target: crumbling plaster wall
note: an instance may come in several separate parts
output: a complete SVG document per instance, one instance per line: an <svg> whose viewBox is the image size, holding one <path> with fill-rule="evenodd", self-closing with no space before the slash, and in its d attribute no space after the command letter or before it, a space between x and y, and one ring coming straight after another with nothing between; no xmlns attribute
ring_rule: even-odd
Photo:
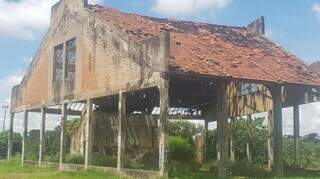
<svg viewBox="0 0 320 179"><path fill-rule="evenodd" d="M154 116L150 115L127 115L127 119L125 127L126 129L126 155L128 159L137 160L143 158L147 155L156 151L158 151L158 122ZM117 149L117 133L118 129L117 122L117 114L112 113L94 112L93 115L94 119L93 130L94 131L92 145L93 143L93 153L103 155L116 155ZM84 149L85 143L85 139L87 119L84 114L81 118L81 124L73 133L70 137L70 153L74 155L84 155L85 151Z"/></svg>
<svg viewBox="0 0 320 179"><path fill-rule="evenodd" d="M115 94L121 90L125 92L154 86L158 86L164 73L168 67L169 39L168 34L163 34L158 37L153 37L142 42L136 42L129 38L125 33L120 31L115 27L107 25L101 20L93 15L85 6L82 0L60 0L52 9L51 26L39 50L22 83L13 90L12 97L12 111L16 112L38 108L45 106L60 104L67 101L78 101L90 98L105 96ZM64 79L60 81L53 81L53 59L54 47L67 41L76 37L77 44L76 49L76 70L74 79Z"/></svg>

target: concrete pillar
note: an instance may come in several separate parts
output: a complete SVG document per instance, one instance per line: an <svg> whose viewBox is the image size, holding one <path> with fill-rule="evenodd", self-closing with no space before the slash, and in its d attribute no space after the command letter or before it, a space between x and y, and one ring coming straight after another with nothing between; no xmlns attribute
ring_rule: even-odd
<svg viewBox="0 0 320 179"><path fill-rule="evenodd" d="M203 154L204 156L203 157L205 163L207 160L207 147L208 141L207 143L208 137L208 126L209 122L206 118L204 121L205 123L204 130L204 134L203 135L204 139Z"/></svg>
<svg viewBox="0 0 320 179"><path fill-rule="evenodd" d="M228 151L228 131L227 127L228 123L228 117L227 100L228 96L227 89L227 84L225 83L220 83L216 85L219 85L217 91L218 99L217 114L218 112L217 119L217 134L218 154L217 158L218 162L218 176L221 177L226 177L227 175L227 171Z"/></svg>
<svg viewBox="0 0 320 179"><path fill-rule="evenodd" d="M294 129L294 164L296 168L300 167L300 163L299 148L299 144L300 130L299 113L299 106L298 104L293 107Z"/></svg>
<svg viewBox="0 0 320 179"><path fill-rule="evenodd" d="M13 131L14 117L14 113L11 113L10 120L10 124L8 125L10 125L9 129L8 140L8 145L7 158L8 162L12 157L12 143Z"/></svg>
<svg viewBox="0 0 320 179"><path fill-rule="evenodd" d="M235 128L234 130L235 124L235 118L232 118L230 122L229 128L230 132L229 134L230 146L230 161L235 162L235 147L234 136L234 132Z"/></svg>
<svg viewBox="0 0 320 179"><path fill-rule="evenodd" d="M282 98L282 90L280 85L276 86L273 86L270 90L272 95L273 103L273 154L274 163L273 168L273 173L277 176L282 176L283 174L283 146L282 139L283 135L282 126Z"/></svg>
<svg viewBox="0 0 320 179"><path fill-rule="evenodd" d="M39 165L40 167L43 160L45 144L45 134L46 118L46 108L42 107L41 110L41 119L40 130L40 134L39 151Z"/></svg>
<svg viewBox="0 0 320 179"><path fill-rule="evenodd" d="M168 129L168 120L169 100L169 84L168 80L163 80L163 83L159 86L160 96L160 117L159 136L159 168L160 176L166 176L168 175L167 166L167 161L168 141L169 134Z"/></svg>
<svg viewBox="0 0 320 179"><path fill-rule="evenodd" d="M61 169L63 168L63 164L65 160L66 140L66 129L67 113L67 106L68 104L66 103L64 104L62 104L62 113L60 128L61 126L60 143L60 153L59 168Z"/></svg>
<svg viewBox="0 0 320 179"><path fill-rule="evenodd" d="M269 111L268 112L268 169L271 173L272 170L273 164L273 111L271 110Z"/></svg>
<svg viewBox="0 0 320 179"><path fill-rule="evenodd" d="M94 123L93 114L93 103L91 99L87 99L86 110L87 110L86 113L87 122L86 127L86 138L85 155L85 169L87 170L91 164L92 156L92 149L93 131L93 121Z"/></svg>
<svg viewBox="0 0 320 179"><path fill-rule="evenodd" d="M25 111L24 114L24 123L23 121L24 129L23 133L22 148L21 163L23 166L24 164L25 159L26 161L26 154L27 144L26 146L27 142L28 128L28 111Z"/></svg>
<svg viewBox="0 0 320 179"><path fill-rule="evenodd" d="M246 119L247 129L247 145L246 143L247 149L247 158L248 162L250 162L251 164L252 160L252 115L250 114L251 115L247 115L247 121Z"/></svg>
<svg viewBox="0 0 320 179"><path fill-rule="evenodd" d="M119 102L118 106L119 110L118 117L118 143L117 162L117 169L119 173L121 172L124 166L125 158L125 144L126 138L125 140L126 132L126 94L124 94L121 90L119 93Z"/></svg>

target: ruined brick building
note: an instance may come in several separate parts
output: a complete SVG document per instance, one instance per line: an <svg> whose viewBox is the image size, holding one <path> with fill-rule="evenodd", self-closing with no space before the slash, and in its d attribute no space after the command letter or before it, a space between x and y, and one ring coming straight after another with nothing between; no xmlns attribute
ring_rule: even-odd
<svg viewBox="0 0 320 179"><path fill-rule="evenodd" d="M11 135L14 122L14 113L25 112L25 126L24 141L27 136L28 112L41 112L42 116L39 153L39 163L42 163L43 139L45 128L46 113L62 114L61 125L60 169L64 166L64 148L66 115L78 115L86 119L84 124L85 132L82 136L84 142L83 151L85 155L85 168L91 167L91 153L100 150L97 142L93 143L98 125L94 125L98 115L110 117L100 117L108 121L113 115L116 128L117 171L125 173L126 137L129 116L149 116L151 125L140 126L153 126L152 137L153 143L144 142L143 146L149 146L157 150L157 159L160 175L165 175L167 162L168 119L187 118L203 119L207 122L218 121L218 157L219 175L224 177L228 154L227 129L228 119L260 112L269 112L269 165L277 175L282 175L283 170L282 147L282 117L281 108L294 106L295 142L299 135L299 105L316 101L319 97L320 76L311 70L298 58L268 39L264 35L264 19L260 18L246 27L236 27L148 17L135 14L127 14L111 8L88 4L86 0L62 0L52 7L50 27L21 84L13 88L11 107ZM82 103L85 107L83 112L72 109L72 103ZM11 157L12 144L9 136L8 158ZM23 142L22 160L24 163L26 142ZM296 141L295 146L296 160L299 160ZM146 135L142 133L137 135L135 139ZM51 108L59 104L60 108ZM138 147L142 145L132 142Z"/></svg>

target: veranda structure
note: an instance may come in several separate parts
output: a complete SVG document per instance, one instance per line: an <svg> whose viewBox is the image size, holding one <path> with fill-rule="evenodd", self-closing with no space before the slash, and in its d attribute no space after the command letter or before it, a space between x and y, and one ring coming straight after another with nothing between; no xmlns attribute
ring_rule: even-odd
<svg viewBox="0 0 320 179"><path fill-rule="evenodd" d="M260 112L269 112L269 165L275 174L281 176L283 172L282 141L282 108L294 106L294 123L295 159L298 164L299 112L299 105L318 100L320 80L320 76L311 70L299 59L264 37L264 19L260 18L246 27L235 27L148 17L135 14L127 14L111 8L88 4L86 0L62 0L52 7L50 27L21 84L14 87L12 92L10 128L8 146L8 160L12 154L12 137L15 113L24 112L24 129L22 155L22 164L26 159L26 142L28 123L28 112L42 112L39 153L39 164L42 165L46 114L61 114L60 168L64 169L65 143L65 126L67 115L81 115L81 112L72 109L68 104L77 103L85 104L87 119L87 126L84 168L91 167L93 104L104 107L106 111L118 112L118 139L117 172L125 172L123 163L126 114L135 111L150 113L155 106L160 108L159 115L155 114L159 121L159 175L166 175L168 143L168 120L182 114L169 113L169 109L176 108L188 109L183 115L186 119L199 118L206 120L206 124L211 121L217 121L218 137L218 166L219 176L225 176L228 157L228 146L227 129L228 119ZM139 103L139 98L151 98L157 100L149 103ZM138 92L143 94L125 99L133 92ZM108 97L114 97L117 103L107 102ZM134 105L125 105L129 101L134 102ZM61 108L51 108L59 104Z"/></svg>

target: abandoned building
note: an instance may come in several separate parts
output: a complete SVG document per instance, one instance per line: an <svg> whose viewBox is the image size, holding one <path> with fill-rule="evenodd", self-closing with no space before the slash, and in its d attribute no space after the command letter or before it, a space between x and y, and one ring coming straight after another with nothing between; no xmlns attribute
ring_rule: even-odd
<svg viewBox="0 0 320 179"><path fill-rule="evenodd" d="M117 159L115 170L122 174L127 173L126 164L129 157L142 157L150 154L156 163L152 173L163 176L167 174L168 136L168 119L200 119L205 121L207 131L209 122L217 120L218 176L226 176L226 163L229 159L228 154L228 120L261 112L268 112L269 132L268 141L269 167L275 174L281 176L283 172L282 129L282 108L294 106L294 138L295 162L299 160L298 146L299 128L299 105L313 102L319 99L320 76L309 68L305 63L264 36L264 19L260 18L246 27L236 27L157 18L125 13L106 7L88 4L86 0L61 0L52 7L50 27L41 45L21 83L13 88L12 92L10 130L8 145L8 160L12 157L12 137L15 113L24 113L24 128L22 152L22 164L26 158L26 141L28 129L28 112L40 112L42 117L40 130L39 165L43 165L43 155L46 114L61 114L60 169L68 167L65 163L65 126L68 114L81 117L81 130L76 131L71 142L71 152L83 154L85 158L83 169L92 168L92 153L98 152L105 153L109 151L115 152ZM134 130L134 137L128 140L126 135ZM82 107L75 109L79 103Z"/></svg>

